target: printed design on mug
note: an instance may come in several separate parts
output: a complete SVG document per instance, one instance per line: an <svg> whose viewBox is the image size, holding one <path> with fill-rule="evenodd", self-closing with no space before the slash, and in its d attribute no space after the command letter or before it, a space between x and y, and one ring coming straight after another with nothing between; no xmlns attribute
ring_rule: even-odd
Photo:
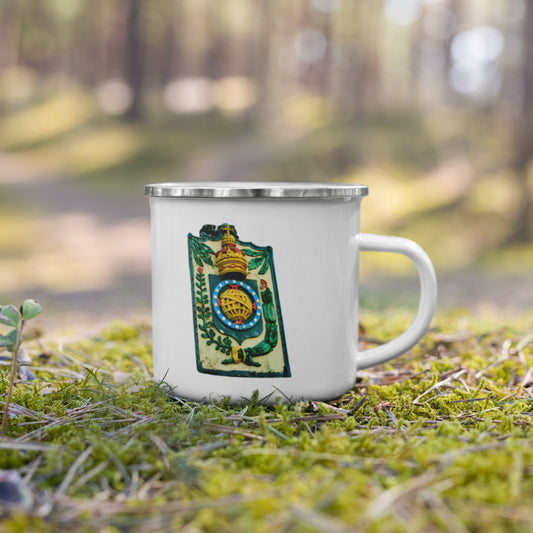
<svg viewBox="0 0 533 533"><path fill-rule="evenodd" d="M235 226L225 223L220 225L203 225L198 236L188 234L188 242L197 366L199 372L211 374L244 377L291 377L273 261L273 252L271 246L261 246L239 240Z"/></svg>

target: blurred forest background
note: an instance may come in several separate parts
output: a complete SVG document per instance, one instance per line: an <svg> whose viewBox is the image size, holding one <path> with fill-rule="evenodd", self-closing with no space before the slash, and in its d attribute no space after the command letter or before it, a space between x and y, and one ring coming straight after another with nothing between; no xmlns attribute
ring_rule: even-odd
<svg viewBox="0 0 533 533"><path fill-rule="evenodd" d="M440 281L441 305L474 307L489 303L499 310L533 305L533 230L531 161L533 157L533 0L104 0L2 0L0 9L0 303L39 297L49 317L62 317L63 325L85 320L149 315L150 299L150 247L148 203L143 196L143 183L175 180L304 180L367 183L371 194L363 202L363 231L404 236L418 241L435 261ZM378 254L362 256L363 305L416 304L416 279L409 261Z"/></svg>

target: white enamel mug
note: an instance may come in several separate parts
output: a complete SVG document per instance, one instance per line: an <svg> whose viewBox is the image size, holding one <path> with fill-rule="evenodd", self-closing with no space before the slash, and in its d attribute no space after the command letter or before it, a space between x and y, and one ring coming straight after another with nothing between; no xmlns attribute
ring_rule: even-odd
<svg viewBox="0 0 533 533"><path fill-rule="evenodd" d="M256 390L262 402L334 399L349 391L355 383L357 371L391 360L413 347L428 329L436 308L437 286L434 268L426 253L413 241L396 237L360 233L360 203L368 193L368 186L325 183L195 183L146 184L145 194L150 200L152 239L153 378L167 382L177 396L199 401L229 397L233 403L253 397ZM420 282L420 298L417 313L411 325L398 337L380 346L363 351L358 350L358 319L359 255L361 251L400 253L410 258L416 266Z"/></svg>

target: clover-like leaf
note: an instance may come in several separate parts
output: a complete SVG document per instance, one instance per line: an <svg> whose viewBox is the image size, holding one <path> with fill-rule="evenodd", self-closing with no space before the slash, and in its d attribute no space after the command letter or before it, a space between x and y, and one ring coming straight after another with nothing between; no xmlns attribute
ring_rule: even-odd
<svg viewBox="0 0 533 533"><path fill-rule="evenodd" d="M16 307L12 305L6 305L0 307L0 323L8 326L17 327L20 319L20 314Z"/></svg>
<svg viewBox="0 0 533 533"><path fill-rule="evenodd" d="M12 330L11 332L4 336L5 335L0 335L0 347L4 347L8 350L13 350L17 342L17 332L16 330Z"/></svg>
<svg viewBox="0 0 533 533"><path fill-rule="evenodd" d="M22 309L22 316L26 321L31 319L35 317L40 314L42 310L41 306L37 300L29 299L23 302Z"/></svg>

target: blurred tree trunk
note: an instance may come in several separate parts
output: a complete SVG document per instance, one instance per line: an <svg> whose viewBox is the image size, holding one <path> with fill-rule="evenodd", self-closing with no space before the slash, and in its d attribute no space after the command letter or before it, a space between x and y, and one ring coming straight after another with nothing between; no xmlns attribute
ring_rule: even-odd
<svg viewBox="0 0 533 533"><path fill-rule="evenodd" d="M203 74L212 79L216 80L221 78L228 74L228 68L231 61L230 42L231 36L227 34L219 13L220 7L218 3L209 1L205 3L206 13L206 49L204 59Z"/></svg>
<svg viewBox="0 0 533 533"><path fill-rule="evenodd" d="M250 63L247 70L256 83L256 103L251 113L251 119L256 127L261 127L268 123L271 116L271 106L273 97L272 92L272 43L274 31L273 16L273 8L271 0L260 0L255 4L256 14L258 24L253 35L253 39L248 58Z"/></svg>
<svg viewBox="0 0 533 533"><path fill-rule="evenodd" d="M453 66L453 61L451 48L453 40L462 25L462 19L464 10L464 6L462 0L450 0L449 5L449 9L455 16L455 21L456 21L454 30L443 42L445 60L444 65L443 79L446 92L446 101L453 106L458 105L458 95L451 85L448 80Z"/></svg>
<svg viewBox="0 0 533 533"><path fill-rule="evenodd" d="M76 46L76 51L73 60L73 69L76 73L76 76L85 84L92 86L98 81L99 75L100 58L99 50L96 44L101 40L102 36L101 28L97 21L99 20L98 13L100 7L98 4L98 11L87 6L81 16L83 24L76 23L75 35L74 39Z"/></svg>
<svg viewBox="0 0 533 533"><path fill-rule="evenodd" d="M184 20L183 7L183 0L176 0L172 5L168 14L169 22L166 26L164 32L162 39L163 49L159 51L161 58L161 66L159 78L161 82L165 85L171 81L175 77L179 77L183 72L182 66L183 44L179 27L180 23Z"/></svg>
<svg viewBox="0 0 533 533"><path fill-rule="evenodd" d="M144 68L143 67L143 46L141 18L143 0L128 0L126 9L125 40L125 62L126 78L132 93L132 100L130 105L124 116L128 120L138 120L142 114L142 92Z"/></svg>
<svg viewBox="0 0 533 533"><path fill-rule="evenodd" d="M14 5L9 3L0 10L0 66L3 68L7 66L13 66L18 64L19 60L20 38L20 31L22 16L16 17Z"/></svg>
<svg viewBox="0 0 533 533"><path fill-rule="evenodd" d="M335 39L333 23L333 16L330 12L323 14L322 19L321 29L326 41L326 49L323 58L319 64L320 71L319 84L319 90L322 96L325 98L331 95L331 84L333 64L333 54L335 46Z"/></svg>
<svg viewBox="0 0 533 533"><path fill-rule="evenodd" d="M407 96L407 100L404 105L404 109L409 111L416 112L420 111L419 108L423 99L423 87L422 72L420 68L419 56L422 44L425 38L425 31L423 23L427 10L425 5L421 5L421 15L414 24L409 35L410 42L409 46L408 59Z"/></svg>
<svg viewBox="0 0 533 533"><path fill-rule="evenodd" d="M381 60L379 47L381 14L382 7L379 3L371 4L362 4L352 3L346 6L347 11L344 15L344 20L353 21L353 29L349 28L348 33L345 26L343 54L345 58L346 64L342 70L341 83L339 94L339 109L341 116L352 119L368 114L378 108L381 92Z"/></svg>
<svg viewBox="0 0 533 533"><path fill-rule="evenodd" d="M97 79L101 80L116 76L118 72L123 73L124 65L122 49L127 45L125 37L125 29L124 10L115 4L111 4L106 2L101 2L101 10L98 10L96 24L99 29L98 33L93 38L98 47L91 52L98 57L97 74Z"/></svg>
<svg viewBox="0 0 533 533"><path fill-rule="evenodd" d="M305 62L298 56L298 62L303 65L303 68L297 70L297 85L306 92L310 92L314 88L316 88L316 80L314 76L312 63ZM295 37L297 35L302 31L309 29L313 27L311 16L311 11L312 7L310 2L297 3L299 9L298 18L294 20L296 26L290 30Z"/></svg>
<svg viewBox="0 0 533 533"><path fill-rule="evenodd" d="M532 236L530 217L532 206L531 192L528 184L529 172L533 158L533 0L527 0L523 23L522 46L522 65L521 69L523 89L523 97L521 113L517 116L515 136L515 142L514 169L517 175L521 191L521 201L517 211L516 225L511 238L511 242L523 242L531 240Z"/></svg>

